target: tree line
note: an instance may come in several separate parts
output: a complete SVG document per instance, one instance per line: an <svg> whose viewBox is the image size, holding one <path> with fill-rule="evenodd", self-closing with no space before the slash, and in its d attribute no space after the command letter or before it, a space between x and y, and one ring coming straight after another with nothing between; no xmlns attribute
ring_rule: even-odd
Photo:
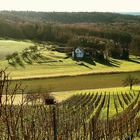
<svg viewBox="0 0 140 140"><path fill-rule="evenodd" d="M26 11L1 11L0 13L0 17L5 18L9 18L13 20L20 20L18 19L33 21L40 21L40 20L44 22L50 22L67 23L99 23L97 22L109 23L121 21L132 21L130 22L136 21L140 21L140 17L138 16L126 15L117 13L103 12L44 12Z"/></svg>
<svg viewBox="0 0 140 140"><path fill-rule="evenodd" d="M80 46L86 48L92 48L95 57L102 59L106 59L110 56L117 58L129 59L129 54L131 53L136 55L140 55L140 32L139 17L135 16L131 16L112 13L56 13L28 12L2 11L4 12L0 12L0 37L6 38L23 39L27 39L34 40L39 42L44 41L49 41L58 43L66 47L70 47L75 48L73 47ZM55 17L64 19L68 22L62 22L58 20L55 20ZM90 24L87 18L91 19ZM52 20L47 19L48 16ZM117 20L110 20L114 18ZM73 20L73 18L79 21ZM93 19L97 22L92 21ZM67 15L69 17L67 20ZM101 19L102 20L98 20L98 18ZM121 17L121 20L118 19ZM69 20L74 21L70 22ZM108 22L107 24L106 19ZM96 18L93 17L98 17Z"/></svg>

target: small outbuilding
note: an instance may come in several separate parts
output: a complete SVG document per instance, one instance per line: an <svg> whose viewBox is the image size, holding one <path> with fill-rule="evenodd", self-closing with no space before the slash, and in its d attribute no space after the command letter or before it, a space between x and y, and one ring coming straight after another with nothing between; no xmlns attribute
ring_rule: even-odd
<svg viewBox="0 0 140 140"><path fill-rule="evenodd" d="M54 97L52 96L47 97L44 101L45 101L45 105L52 105L56 104L56 101Z"/></svg>
<svg viewBox="0 0 140 140"><path fill-rule="evenodd" d="M72 52L72 57L75 58L82 59L84 56L84 51L82 47L79 47L75 48Z"/></svg>

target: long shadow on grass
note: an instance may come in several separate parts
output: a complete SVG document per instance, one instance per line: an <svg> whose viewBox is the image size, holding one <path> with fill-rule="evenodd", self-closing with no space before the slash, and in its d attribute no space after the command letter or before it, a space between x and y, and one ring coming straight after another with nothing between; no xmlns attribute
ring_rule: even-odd
<svg viewBox="0 0 140 140"><path fill-rule="evenodd" d="M40 54L36 54L37 59L37 63L46 63L48 59L48 58Z"/></svg>
<svg viewBox="0 0 140 140"><path fill-rule="evenodd" d="M16 68L16 63L14 62L8 62L9 66L10 64L11 66Z"/></svg>
<svg viewBox="0 0 140 140"><path fill-rule="evenodd" d="M32 66L33 63L29 56L22 56L23 61L27 63L27 64L31 64Z"/></svg>
<svg viewBox="0 0 140 140"><path fill-rule="evenodd" d="M24 64L21 59L22 58L19 57L15 58L9 59L11 60L7 62L12 66L15 67L18 65L24 68L25 68Z"/></svg>
<svg viewBox="0 0 140 140"><path fill-rule="evenodd" d="M120 67L120 62L119 62L116 60L110 59L106 59L102 60L96 59L96 63L97 62L103 65L105 65L111 67Z"/></svg>
<svg viewBox="0 0 140 140"><path fill-rule="evenodd" d="M83 60L82 58L82 63L79 63L77 62L78 65L86 67L90 69L91 69L93 68L85 64L88 63L88 64L92 65L96 65L96 64L93 59L89 58L84 58ZM83 62L87 62L85 63Z"/></svg>
<svg viewBox="0 0 140 140"><path fill-rule="evenodd" d="M90 69L93 69L84 63L82 63L81 66L84 66Z"/></svg>
<svg viewBox="0 0 140 140"><path fill-rule="evenodd" d="M129 59L127 61L135 63L140 64L140 62L135 60Z"/></svg>
<svg viewBox="0 0 140 140"><path fill-rule="evenodd" d="M96 65L96 64L93 58L85 58L81 61L83 61L91 65L97 66Z"/></svg>

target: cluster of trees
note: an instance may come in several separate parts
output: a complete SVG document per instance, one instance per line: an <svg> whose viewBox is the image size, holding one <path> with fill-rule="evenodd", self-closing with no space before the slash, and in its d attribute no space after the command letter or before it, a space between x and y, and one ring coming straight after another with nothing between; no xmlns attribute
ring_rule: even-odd
<svg viewBox="0 0 140 140"><path fill-rule="evenodd" d="M34 45L36 46L31 46L27 48L26 48L19 53L17 52L11 53L13 54L9 54L6 56L6 60L7 59L9 64L15 67L16 65L20 65L20 66L24 67L24 64L28 64L39 63L43 63L48 61L49 59L40 52L42 51L40 50L45 49L43 45L43 47L39 46L38 46Z"/></svg>
<svg viewBox="0 0 140 140"><path fill-rule="evenodd" d="M79 45L88 48L92 48L98 57L101 58L106 59L108 55L117 58L129 59L129 53L134 53L132 54L140 55L140 27L139 23L140 17L138 16L134 16L124 15L112 13L56 13L28 12L17 12L13 11L9 12L8 11L0 12L0 37L9 38L7 37L18 39L29 39L39 41L50 41L59 43L66 47L74 47Z"/></svg>
<svg viewBox="0 0 140 140"><path fill-rule="evenodd" d="M129 59L129 46L131 42L132 39L130 35L122 32L118 33L111 32L113 33L108 33L111 34L110 37L104 36L104 38L97 37L93 36L78 36L78 38L77 39L73 39L68 42L68 45L73 46L73 47L80 46L84 48L91 48L93 51L93 55L95 58L104 59L108 59L108 55L109 56L116 58Z"/></svg>

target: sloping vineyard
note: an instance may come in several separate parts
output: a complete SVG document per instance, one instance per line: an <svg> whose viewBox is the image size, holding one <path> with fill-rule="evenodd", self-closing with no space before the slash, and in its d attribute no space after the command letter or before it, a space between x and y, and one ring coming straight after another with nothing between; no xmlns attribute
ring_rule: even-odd
<svg viewBox="0 0 140 140"><path fill-rule="evenodd" d="M3 140L7 139L18 140L22 139L27 140L53 140L54 138L57 140L98 140L102 139L107 140L118 140L140 138L140 92L136 91L134 92L119 92L109 93L105 92L99 93L100 92L92 93L83 93L74 95L68 99L54 105L35 104L29 104L25 102L19 106L14 105L5 103L2 109L2 115L0 121L0 139ZM14 97L10 98L13 102Z"/></svg>
<svg viewBox="0 0 140 140"><path fill-rule="evenodd" d="M58 117L58 136L62 138L63 139L85 139L83 140L91 139L95 140L102 139L117 139L130 138L138 137L140 132L140 119L139 115L140 105L139 99L140 93L134 93L129 92L131 93L112 93L114 94L108 93L88 93L77 95L75 95L69 99L58 105L59 111L60 111Z"/></svg>

